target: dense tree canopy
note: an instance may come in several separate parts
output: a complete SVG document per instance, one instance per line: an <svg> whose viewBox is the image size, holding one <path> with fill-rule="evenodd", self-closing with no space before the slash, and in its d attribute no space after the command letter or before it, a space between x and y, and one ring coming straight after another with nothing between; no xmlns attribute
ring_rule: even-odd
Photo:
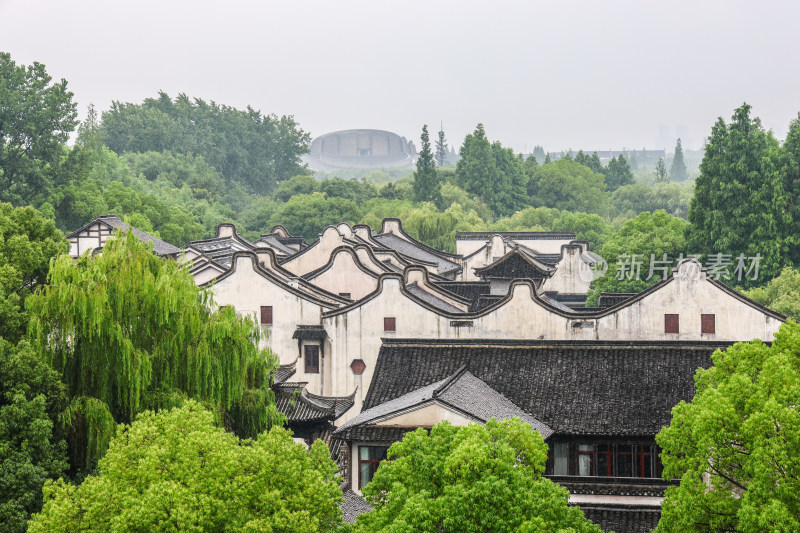
<svg viewBox="0 0 800 533"><path fill-rule="evenodd" d="M8 53L0 52L0 201L10 202L17 206L43 202L54 182L58 179L64 144L76 125L76 106L72 99L73 94L68 90L66 79L53 83L42 64L35 62L31 66L17 65Z"/></svg>
<svg viewBox="0 0 800 533"><path fill-rule="evenodd" d="M56 372L40 360L27 343L23 342L15 346L0 338L0 523L5 533L21 533L27 530L26 524L30 514L40 511L42 500L42 487L46 480L59 478L67 470L66 447L56 424L58 416L65 406L66 397Z"/></svg>
<svg viewBox="0 0 800 533"><path fill-rule="evenodd" d="M600 255L607 261L608 270L604 276L594 281L586 304L596 303L600 292L638 292L669 275L679 259L686 251L685 231L688 224L683 220L660 210L653 213L645 212L626 222L600 249Z"/></svg>
<svg viewBox="0 0 800 533"><path fill-rule="evenodd" d="M730 125L720 118L714 126L706 148L689 213L690 228L687 235L692 249L704 254L719 253L749 257L761 256L760 268L761 276L768 279L778 274L789 256L788 229L791 225L791 205L797 201L788 195L786 173L783 168L784 155L776 139L764 130L759 119L750 117L750 106L745 104L734 112Z"/></svg>
<svg viewBox="0 0 800 533"><path fill-rule="evenodd" d="M561 159L555 162L546 164L538 168L534 176L528 184L528 193L530 197L530 204L535 207L547 207L603 215L607 215L609 210L608 198L603 175L595 173L589 168L579 163L565 159Z"/></svg>
<svg viewBox="0 0 800 533"><path fill-rule="evenodd" d="M114 102L110 110L103 113L100 131L103 142L111 149L119 154L127 152L169 151L178 154L200 154L230 182L245 185L250 191L264 194L273 190L277 181L302 173L303 169L298 158L307 151L310 136L301 130L291 116L264 115L249 107L245 111L180 94L174 100L161 91L157 98L147 98L141 104Z"/></svg>
<svg viewBox="0 0 800 533"><path fill-rule="evenodd" d="M197 398L213 406L223 422L242 436L253 436L270 426L277 416L269 383L275 357L257 348L261 331L250 317L241 317L228 307L215 310L206 291L196 287L190 274L172 261L163 260L152 253L150 247L130 233L108 240L101 254L75 260L65 255L57 259L49 275L49 285L27 300L31 315L31 334L41 355L55 368L67 386L70 404L63 416L70 445L70 460L73 470L92 469L113 435L116 423L130 423L139 412L148 409L161 409L179 404L186 398Z"/></svg>
<svg viewBox="0 0 800 533"><path fill-rule="evenodd" d="M787 266L782 270L781 274L764 285L744 292L746 295L755 301L796 321L800 321L800 270Z"/></svg>
<svg viewBox="0 0 800 533"><path fill-rule="evenodd" d="M782 326L771 347L759 341L736 344L724 351L714 352L712 368L698 370L695 378L696 392L691 402L682 402L673 409L670 425L659 433L656 440L661 447L665 478L681 478L680 486L668 489L662 507L662 516L657 531L674 533L704 531L713 532L737 531L742 533L769 531L791 532L800 530L800 414L797 407L800 396L800 325L791 322Z"/></svg>
<svg viewBox="0 0 800 533"><path fill-rule="evenodd" d="M78 487L60 480L45 487L45 509L30 522L30 533L125 532L134 531L259 532L274 531L306 533L332 531L341 523L341 511L337 504L341 497L335 466L325 445L317 439L309 450L293 441L290 432L280 427L259 435L255 441L244 441L214 425L214 416L196 403L189 400L184 406L155 414L149 411L140 414L131 426L122 426L99 465L98 474L87 477Z"/></svg>
<svg viewBox="0 0 800 533"><path fill-rule="evenodd" d="M600 528L586 519L579 508L568 506L567 490L542 476L547 458L547 446L540 435L518 419L497 422L492 418L484 425L454 426L446 422L437 424L428 432L422 428L406 435L403 440L392 445L388 453L390 460L382 463L370 484L363 489L363 495L376 507L370 512L359 516L354 528L357 532L417 531L433 533L475 531L488 532L545 531L599 532Z"/></svg>
<svg viewBox="0 0 800 533"><path fill-rule="evenodd" d="M7 203L0 203L0 337L14 343L21 338L27 325L27 315L24 309L24 300L46 281L49 269L50 260L56 256L68 251L68 242L52 221L31 207L15 208Z"/></svg>

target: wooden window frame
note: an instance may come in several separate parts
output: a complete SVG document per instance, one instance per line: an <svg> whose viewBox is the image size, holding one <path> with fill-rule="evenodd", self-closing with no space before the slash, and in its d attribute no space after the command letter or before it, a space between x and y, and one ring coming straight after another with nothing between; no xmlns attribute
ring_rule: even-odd
<svg viewBox="0 0 800 533"><path fill-rule="evenodd" d="M384 317L384 332L396 332L396 317Z"/></svg>
<svg viewBox="0 0 800 533"><path fill-rule="evenodd" d="M260 306L260 325L273 325L273 306Z"/></svg>
<svg viewBox="0 0 800 533"><path fill-rule="evenodd" d="M361 464L372 464L371 472L372 474L368 483L372 480L381 462L387 459L361 459L361 448L367 448L384 449L383 453L376 454L385 456L389 446L358 445L357 468L358 466L358 489L360 490L365 486L362 482L362 471Z"/></svg>
<svg viewBox="0 0 800 533"><path fill-rule="evenodd" d="M304 367L305 373L310 374L320 374L320 346L315 344L306 344L303 349L304 363ZM309 359L310 353L308 352L314 352L314 358L317 366L309 366Z"/></svg>
<svg viewBox="0 0 800 533"><path fill-rule="evenodd" d="M715 314L701 314L701 334L716 334L716 325Z"/></svg>
<svg viewBox="0 0 800 533"><path fill-rule="evenodd" d="M680 314L664 314L664 330L665 334L680 334Z"/></svg>

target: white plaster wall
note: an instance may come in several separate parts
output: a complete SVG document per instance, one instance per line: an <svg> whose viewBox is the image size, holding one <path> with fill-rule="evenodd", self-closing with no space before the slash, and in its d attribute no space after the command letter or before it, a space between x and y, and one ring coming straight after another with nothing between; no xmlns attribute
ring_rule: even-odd
<svg viewBox="0 0 800 533"><path fill-rule="evenodd" d="M335 227L328 227L323 232L318 242L281 265L282 267L299 276L300 276L324 266L329 260L331 252L337 247L344 244L343 238Z"/></svg>
<svg viewBox="0 0 800 533"><path fill-rule="evenodd" d="M334 294L350 293L352 299L359 299L372 292L376 289L378 280L376 276L372 276L359 268L350 250L341 250L334 255L332 267L308 281Z"/></svg>
<svg viewBox="0 0 800 533"><path fill-rule="evenodd" d="M237 257L234 273L210 287L216 302L220 305L232 305L238 313L254 316L259 321L260 306L273 306L273 325L263 326L268 334L267 344L279 357L282 364L290 363L298 357L298 341L291 338L299 324L308 325L320 324L322 309L320 305L291 293L271 280L265 278L254 271L251 257Z"/></svg>
<svg viewBox="0 0 800 533"><path fill-rule="evenodd" d="M582 251L582 247L578 245L573 246L566 246L561 249L562 260L556 265L556 271L553 276L545 280L541 290L542 292L549 291L553 291L566 294L587 294L589 290L591 282L591 277L585 275L588 281L581 278L581 268L586 269L586 273L590 273L589 267L583 263L580 257Z"/></svg>
<svg viewBox="0 0 800 533"><path fill-rule="evenodd" d="M562 246L570 243L572 239L535 239L537 238L525 239L520 238L512 240L514 242L532 249L541 254L559 254Z"/></svg>
<svg viewBox="0 0 800 533"><path fill-rule="evenodd" d="M408 426L430 427L442 421L447 421L454 425L462 426L481 421L476 419L468 418L461 414L454 411L435 401L432 400L421 405L410 411L406 411L391 418L386 419L374 424L381 426Z"/></svg>
<svg viewBox="0 0 800 533"><path fill-rule="evenodd" d="M463 281L478 281L481 279L473 273L475 268L481 268L490 264L506 254L510 249L503 239L499 235L495 235L488 241L485 249L470 257L465 257L462 261L462 271L459 279ZM462 241L465 242L481 242L479 241ZM480 249L478 246L473 252Z"/></svg>
<svg viewBox="0 0 800 533"><path fill-rule="evenodd" d="M755 339L772 341L782 322L741 301L704 279L692 279L676 277L662 288L632 304L597 320L597 337L606 340L681 340L744 341ZM679 314L679 334L664 334L664 314ZM701 314L715 314L715 334L701 334Z"/></svg>

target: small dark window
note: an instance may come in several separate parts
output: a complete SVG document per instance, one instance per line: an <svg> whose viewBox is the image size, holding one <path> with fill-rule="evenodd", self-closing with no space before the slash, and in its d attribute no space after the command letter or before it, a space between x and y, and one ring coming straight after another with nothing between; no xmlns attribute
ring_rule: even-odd
<svg viewBox="0 0 800 533"><path fill-rule="evenodd" d="M307 345L304 347L305 369L305 373L319 373L319 345Z"/></svg>
<svg viewBox="0 0 800 533"><path fill-rule="evenodd" d="M664 314L665 322L665 333L670 334L675 334L679 333L679 314Z"/></svg>
<svg viewBox="0 0 800 533"><path fill-rule="evenodd" d="M715 334L715 314L701 314L701 334Z"/></svg>
<svg viewBox="0 0 800 533"><path fill-rule="evenodd" d="M260 320L261 324L266 325L272 325L273 321L273 310L272 306L261 306L260 311Z"/></svg>
<svg viewBox="0 0 800 533"><path fill-rule="evenodd" d="M351 293L347 292L342 292L338 294L340 297L348 299L352 299L351 297Z"/></svg>
<svg viewBox="0 0 800 533"><path fill-rule="evenodd" d="M372 479L381 461L386 459L388 447L374 446L359 446L359 456L358 460L359 464L359 490L367 485Z"/></svg>
<svg viewBox="0 0 800 533"><path fill-rule="evenodd" d="M396 318L394 317L385 317L384 320L384 331L388 332L392 332L396 331Z"/></svg>

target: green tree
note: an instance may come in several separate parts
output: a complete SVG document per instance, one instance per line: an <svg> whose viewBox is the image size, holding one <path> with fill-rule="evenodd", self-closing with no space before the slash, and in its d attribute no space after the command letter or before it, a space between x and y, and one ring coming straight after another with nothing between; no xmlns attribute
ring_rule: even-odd
<svg viewBox="0 0 800 533"><path fill-rule="evenodd" d="M672 410L672 421L655 437L661 448L665 479L680 478L680 486L668 489L662 504L662 515L657 531L681 532L700 531L718 532L737 531L745 533L768 531L800 531L800 416L797 409L797 399L800 395L800 325L790 322L782 326L771 346L758 341L736 344L724 351L714 352L712 368L698 370L695 379L696 393L690 402L682 402Z"/></svg>
<svg viewBox="0 0 800 533"><path fill-rule="evenodd" d="M788 266L782 270L780 275L774 278L764 285L744 292L744 294L755 301L796 321L800 321L800 271Z"/></svg>
<svg viewBox="0 0 800 533"><path fill-rule="evenodd" d="M686 252L685 232L688 225L686 221L670 215L663 210L658 210L653 213L645 212L626 222L614 236L607 240L600 250L600 254L606 261L609 268L604 276L594 281L587 300L587 305L595 305L601 292L639 292L661 279L664 272L658 268L674 266L678 258ZM664 253L669 263L664 263ZM656 268L651 272L650 268L651 264ZM660 261L663 263L651 263L651 261Z"/></svg>
<svg viewBox="0 0 800 533"><path fill-rule="evenodd" d="M633 175L631 170L624 155L621 154L617 157L612 157L603 173L605 176L605 181L609 191L614 191L620 187L625 185L629 185L634 183Z"/></svg>
<svg viewBox="0 0 800 533"><path fill-rule="evenodd" d="M298 175L279 183L277 188L272 196L278 201L285 202L289 201L293 196L301 194L311 194L317 190L319 183L314 177L306 175Z"/></svg>
<svg viewBox="0 0 800 533"><path fill-rule="evenodd" d="M0 201L10 202L15 205L40 204L45 201L49 190L57 179L65 143L76 125L76 105L72 100L73 95L67 88L66 79L53 83L42 64L35 62L31 66L17 65L8 53L0 52Z"/></svg>
<svg viewBox="0 0 800 533"><path fill-rule="evenodd" d="M532 155L536 160L540 164L544 164L545 162L546 155L542 146L536 145L533 150Z"/></svg>
<svg viewBox="0 0 800 533"><path fill-rule="evenodd" d="M659 158L654 171L656 183L669 183L670 180L670 176L667 171L666 166L663 158Z"/></svg>
<svg viewBox="0 0 800 533"><path fill-rule="evenodd" d="M393 460L383 462L363 494L375 507L371 512L360 515L353 529L357 532L417 531L422 532L465 531L500 532L525 531L551 531L600 532L600 528L586 519L579 508L568 506L568 493L564 488L543 477L547 455L547 447L540 435L518 419L497 422L491 418L485 426L474 424L460 427L444 422L437 424L428 432L422 428L408 434L389 449L388 457Z"/></svg>
<svg viewBox="0 0 800 533"><path fill-rule="evenodd" d="M64 255L56 260L50 272L48 285L27 300L31 315L30 334L43 358L56 369L66 385L70 404L63 414L73 472L89 471L104 452L118 423L129 423L145 409L162 409L180 404L185 398L197 398L212 406L226 425L242 436L255 436L279 418L269 384L276 357L257 348L262 333L252 318L239 316L229 307L216 309L207 290L196 287L190 274L174 262L155 257L150 247L130 233L108 240L101 255L76 260Z"/></svg>
<svg viewBox="0 0 800 533"><path fill-rule="evenodd" d="M22 337L27 326L28 315L25 311L25 301L35 290L46 282L51 259L68 251L69 244L52 220L44 217L40 212L30 207L13 208L9 203L0 203L0 337L14 344Z"/></svg>
<svg viewBox="0 0 800 533"><path fill-rule="evenodd" d="M455 183L461 188L486 200L492 196L492 190L496 173L496 166L495 159L490 142L489 142L482 124L478 124L474 132L466 136L459 152L460 158L456 166Z"/></svg>
<svg viewBox="0 0 800 533"><path fill-rule="evenodd" d="M421 136L421 149L416 162L416 171L414 175L413 188L415 201L420 202L433 202L436 206L441 205L441 183L439 182L428 134L427 125L423 125Z"/></svg>
<svg viewBox="0 0 800 533"><path fill-rule="evenodd" d="M680 138L678 138L675 149L672 162L669 173L669 176L672 181L683 181L688 179L688 174L684 159L682 147Z"/></svg>
<svg viewBox="0 0 800 533"><path fill-rule="evenodd" d="M438 138L435 143L436 148L435 159L437 167L444 167L448 162L448 147L443 129L440 128L440 130L438 133Z"/></svg>
<svg viewBox="0 0 800 533"><path fill-rule="evenodd" d="M58 433L55 423L58 415L64 407L66 399L63 388L55 371L39 359L27 343L23 342L15 346L0 338L0 523L5 533L21 533L27 530L27 521L30 515L40 510L42 503L42 487L47 479L55 479L61 476L67 468L65 443Z"/></svg>
<svg viewBox="0 0 800 533"><path fill-rule="evenodd" d="M566 210L607 215L609 208L609 196L605 189L605 182L603 176L593 172L587 167L573 161L562 159L555 162L541 166L528 184L528 190L531 205L535 207L548 207Z"/></svg>
<svg viewBox="0 0 800 533"><path fill-rule="evenodd" d="M360 208L354 201L336 197L330 198L319 192L311 194L294 196L287 202L278 208L272 216L269 226L281 224L294 235L304 236L309 242L316 239L326 226L345 222L352 224L361 218Z"/></svg>
<svg viewBox="0 0 800 533"><path fill-rule="evenodd" d="M692 249L704 254L721 253L749 257L761 256L760 275L768 279L779 274L789 255L789 243L785 229L791 225L791 206L797 200L788 196L783 152L772 134L764 130L759 119L750 117L750 106L745 104L735 111L730 125L720 118L714 126L700 166L700 174L695 183L695 192L689 211L690 228L688 232L689 245Z"/></svg>
<svg viewBox="0 0 800 533"><path fill-rule="evenodd" d="M98 474L90 476L78 487L61 481L45 486L46 502L42 512L31 520L29 531L47 533L146 531L246 532L267 531L303 532L334 531L341 523L341 511L337 504L341 497L335 466L325 445L317 439L309 450L293 441L288 430L278 427L259 435L255 441L244 441L214 425L214 416L197 403L189 401L181 408L155 413L148 411L141 413L133 424L122 427L99 466Z"/></svg>
<svg viewBox="0 0 800 533"><path fill-rule="evenodd" d="M789 262L796 266L800 266L800 112L797 117L791 121L783 148L785 155L784 165L786 194L788 201L787 211L781 219L781 233L785 237Z"/></svg>
<svg viewBox="0 0 800 533"><path fill-rule="evenodd" d="M200 154L229 181L243 185L250 191L262 194L270 193L278 181L307 172L299 157L307 151L310 136L300 129L292 116L265 115L249 107L245 111L179 94L173 101L166 93L160 92L158 98L148 98L141 104L113 102L111 109L102 114L101 138L108 147L119 154L127 152L169 151L178 154Z"/></svg>

